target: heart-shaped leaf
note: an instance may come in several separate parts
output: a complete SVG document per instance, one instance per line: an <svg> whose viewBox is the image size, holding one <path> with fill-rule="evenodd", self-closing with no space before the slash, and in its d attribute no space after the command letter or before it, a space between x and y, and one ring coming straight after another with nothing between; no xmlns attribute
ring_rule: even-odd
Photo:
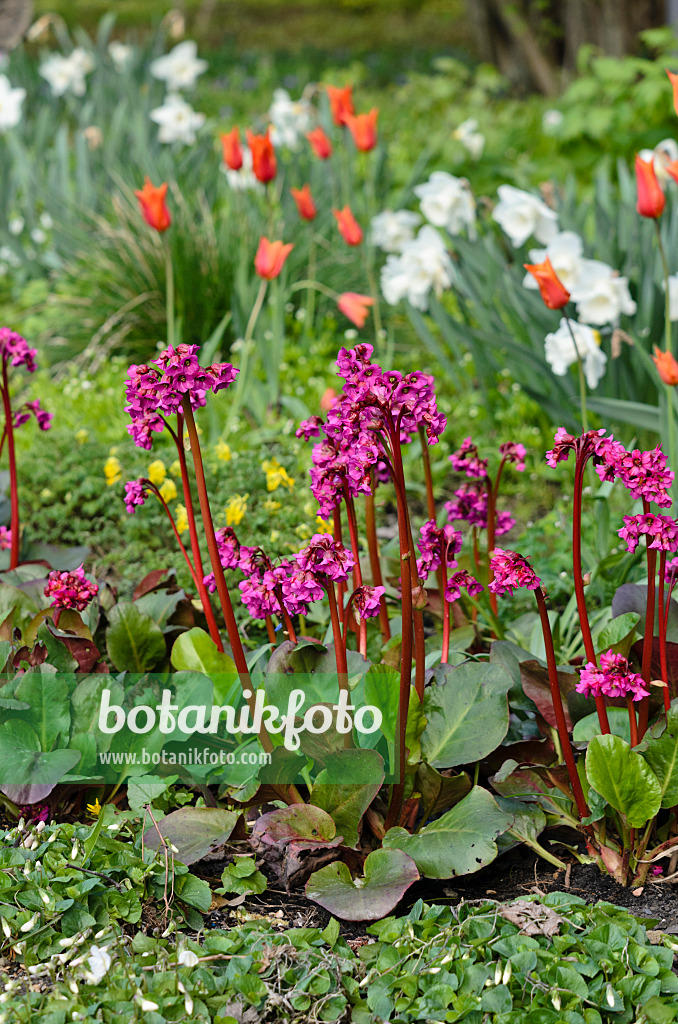
<svg viewBox="0 0 678 1024"><path fill-rule="evenodd" d="M187 865L191 865L226 843L234 829L240 815L239 811L231 811L221 808L210 808L183 807L169 814L158 823L158 830L154 826L145 832L144 841L148 847L157 850L163 845L159 833L178 849L177 859Z"/></svg>
<svg viewBox="0 0 678 1024"><path fill-rule="evenodd" d="M419 873L413 860L400 850L392 849L374 850L365 860L364 877L353 879L345 863L335 862L320 869L313 874L306 884L306 896L340 919L348 921L375 921L387 915L395 907L409 887L419 879Z"/></svg>
<svg viewBox="0 0 678 1024"><path fill-rule="evenodd" d="M553 728L557 727L549 679L548 670L536 660L521 662L520 668L522 688L525 695L531 699L546 722ZM568 731L573 730L567 704L567 695L575 689L578 678L577 673L558 671L558 678L560 693L564 699L563 708Z"/></svg>
<svg viewBox="0 0 678 1024"><path fill-rule="evenodd" d="M316 778L312 794L312 805L324 809L332 818L339 833L343 836L345 846L356 847L359 840L358 828L363 815L381 788L384 777L383 758L374 750L351 750L338 752L327 759L326 766Z"/></svg>
<svg viewBox="0 0 678 1024"><path fill-rule="evenodd" d="M275 810L262 815L257 820L253 828L252 836L267 845L277 845L288 842L328 843L334 841L336 834L336 826L329 814L319 807L303 804L294 804L287 807Z"/></svg>

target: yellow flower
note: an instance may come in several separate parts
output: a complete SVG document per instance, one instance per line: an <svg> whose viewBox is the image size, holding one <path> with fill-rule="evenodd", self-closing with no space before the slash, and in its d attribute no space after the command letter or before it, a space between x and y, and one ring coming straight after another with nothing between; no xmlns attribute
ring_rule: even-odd
<svg viewBox="0 0 678 1024"><path fill-rule="evenodd" d="M263 506L268 512L272 513L277 511L282 507L281 503L273 499L268 499Z"/></svg>
<svg viewBox="0 0 678 1024"><path fill-rule="evenodd" d="M321 534L333 534L333 529L331 524L323 520L320 516L316 516L315 525L316 523L316 533Z"/></svg>
<svg viewBox="0 0 678 1024"><path fill-rule="evenodd" d="M228 502L225 509L226 521L226 526L235 526L241 523L247 509L247 501L248 495L244 495L235 494Z"/></svg>
<svg viewBox="0 0 678 1024"><path fill-rule="evenodd" d="M312 535L313 532L307 524L303 523L296 527L295 531L296 535L302 539L309 539Z"/></svg>
<svg viewBox="0 0 678 1024"><path fill-rule="evenodd" d="M98 798L95 798L94 804L87 804L86 808L89 813L97 818L102 808L99 803Z"/></svg>
<svg viewBox="0 0 678 1024"><path fill-rule="evenodd" d="M181 464L177 458L169 467L169 474L174 477L181 477Z"/></svg>
<svg viewBox="0 0 678 1024"><path fill-rule="evenodd" d="M159 489L159 492L161 496L167 503L177 498L177 489L174 481L169 478L168 477Z"/></svg>
<svg viewBox="0 0 678 1024"><path fill-rule="evenodd" d="M231 450L229 445L223 441L219 441L215 447L217 458L222 461L230 461L232 458Z"/></svg>
<svg viewBox="0 0 678 1024"><path fill-rule="evenodd" d="M122 466L120 462L115 456L111 455L109 457L104 465L104 474L106 478L107 485L111 486L119 482L122 477Z"/></svg>
<svg viewBox="0 0 678 1024"><path fill-rule="evenodd" d="M179 504L175 508L175 517L177 529L180 534L184 532L188 529L188 519L185 505Z"/></svg>
<svg viewBox="0 0 678 1024"><path fill-rule="evenodd" d="M267 489L269 492L274 491L281 486L287 487L291 490L294 486L294 479L290 477L284 467L275 458L261 462L261 467L264 471L266 475Z"/></svg>
<svg viewBox="0 0 678 1024"><path fill-rule="evenodd" d="M167 471L164 462L159 459L151 463L148 468L148 479L158 487L163 484L167 475Z"/></svg>
<svg viewBox="0 0 678 1024"><path fill-rule="evenodd" d="M280 531L276 530L272 530L270 536L270 543L274 544L278 540L280 535Z"/></svg>
<svg viewBox="0 0 678 1024"><path fill-rule="evenodd" d="M304 505L303 510L307 516L315 518L317 515L317 502L309 501Z"/></svg>
<svg viewBox="0 0 678 1024"><path fill-rule="evenodd" d="M76 431L75 437L79 444L82 444L86 442L89 436L89 432L83 428Z"/></svg>

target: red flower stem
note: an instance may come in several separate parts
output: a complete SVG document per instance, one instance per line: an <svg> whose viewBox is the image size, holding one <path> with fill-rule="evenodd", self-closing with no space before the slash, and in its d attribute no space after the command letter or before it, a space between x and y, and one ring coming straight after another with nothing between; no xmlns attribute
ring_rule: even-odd
<svg viewBox="0 0 678 1024"><path fill-rule="evenodd" d="M563 707L562 695L560 689L552 634L543 592L539 588L534 591L540 616L545 645L548 672L553 706L556 718L557 729L561 746L580 819L588 816L589 812L584 796L573 753Z"/></svg>
<svg viewBox="0 0 678 1024"><path fill-rule="evenodd" d="M365 618L361 618L359 626L359 653L365 658L367 658L367 622Z"/></svg>
<svg viewBox="0 0 678 1024"><path fill-rule="evenodd" d="M353 576L353 585L354 589L362 585L362 576L360 566L360 560L355 506L352 497L349 492L347 484L345 480L343 486L344 492L351 547L354 559Z"/></svg>
<svg viewBox="0 0 678 1024"><path fill-rule="evenodd" d="M282 618L289 640L296 645L298 641L292 620L285 606L283 594L281 586L276 586L275 591Z"/></svg>
<svg viewBox="0 0 678 1024"><path fill-rule="evenodd" d="M175 434L169 423L165 423L173 438L177 450L182 482L182 486L189 530L190 542L196 574L196 584L208 627L210 635L220 652L224 651L223 645L214 613L209 593L204 583L204 572L191 493L185 450L183 444L183 416L178 412L177 417L177 433Z"/></svg>
<svg viewBox="0 0 678 1024"><path fill-rule="evenodd" d="M10 481L11 525L10 569L16 568L19 562L20 527L18 489L14 437L14 429L10 395L6 357L3 356L2 367L2 397L5 419L5 428L7 440Z"/></svg>
<svg viewBox="0 0 678 1024"><path fill-rule="evenodd" d="M254 714L255 701L245 655L234 614L219 554L209 502L198 435L189 395L185 395L183 401L183 410L188 432L204 529L215 581L237 670L243 690L250 693L250 697L246 698L252 714ZM263 727L259 737L265 750L270 751L274 747Z"/></svg>
<svg viewBox="0 0 678 1024"><path fill-rule="evenodd" d="M448 664L449 656L450 627L451 605L445 598L445 594L447 585L447 553L445 550L441 566L442 584L443 629L443 634L441 664Z"/></svg>
<svg viewBox="0 0 678 1024"><path fill-rule="evenodd" d="M418 429L423 461L427 503L427 512L429 520L434 520L437 524L437 513L433 485L430 458L429 446L425 426L420 423ZM442 570L439 568L436 573L437 580L441 605L444 605L444 586Z"/></svg>
<svg viewBox="0 0 678 1024"><path fill-rule="evenodd" d="M156 485L147 480L145 482L148 487L156 496L160 502L169 520L178 545L184 558L194 583L199 588L197 575L183 543L171 511Z"/></svg>
<svg viewBox="0 0 678 1024"><path fill-rule="evenodd" d="M585 651L588 662L597 665L596 655L591 633L585 597L581 563L581 529L582 507L583 477L587 459L578 457L576 461L573 503L573 531L572 538L573 560L573 575L577 608ZM604 699L600 694L594 698L601 731L603 735L611 733Z"/></svg>
<svg viewBox="0 0 678 1024"><path fill-rule="evenodd" d="M485 478L487 493L487 549L488 569L487 580L489 589L489 584L493 582L494 576L491 564L491 556L494 550L495 544L496 516L496 491L492 486L488 477ZM497 595L488 589L490 608L496 619L498 611ZM498 485L502 462L497 477L496 484Z"/></svg>
<svg viewBox="0 0 678 1024"><path fill-rule="evenodd" d="M340 505L337 505L333 514L333 536L335 543L343 544L342 535L341 510ZM337 585L338 608L338 612L341 623L344 624L345 620L344 605L344 597L346 590L346 584L342 581Z"/></svg>
<svg viewBox="0 0 678 1024"><path fill-rule="evenodd" d="M648 583L645 626L641 668L641 674L646 686L650 681L654 626L656 559L656 550L647 546L646 550L648 574ZM638 715L638 728L639 738L642 739L647 729L649 714L649 696L641 699Z"/></svg>
<svg viewBox="0 0 678 1024"><path fill-rule="evenodd" d="M668 713L670 706L670 697L668 683L668 666L666 636L665 597L664 598L666 563L666 551L660 551L659 566L658 595L658 612L659 644L661 679L665 685L662 690L665 712Z"/></svg>
<svg viewBox="0 0 678 1024"><path fill-rule="evenodd" d="M375 505L373 492L375 484L374 477L372 474L371 485L371 493L365 495L365 512L366 534L373 587L383 587L383 578L381 572L380 559L376 527ZM388 611L384 595L381 596L380 601L379 621L383 645L391 639Z"/></svg>
<svg viewBox="0 0 678 1024"><path fill-rule="evenodd" d="M341 628L335 594L334 585L331 579L326 578L324 584L328 597L334 641L336 665L337 669L339 690L350 694L348 682L348 674L346 653L342 637ZM350 731L344 738L344 747L349 749L352 745L352 739Z"/></svg>
<svg viewBox="0 0 678 1024"><path fill-rule="evenodd" d="M267 615L265 619L268 639L271 644L275 644L275 632L273 623L270 615Z"/></svg>
<svg viewBox="0 0 678 1024"><path fill-rule="evenodd" d="M638 741L638 731L636 721L636 717L633 699L631 694L627 694L627 703L630 725L630 729L631 747L637 746Z"/></svg>

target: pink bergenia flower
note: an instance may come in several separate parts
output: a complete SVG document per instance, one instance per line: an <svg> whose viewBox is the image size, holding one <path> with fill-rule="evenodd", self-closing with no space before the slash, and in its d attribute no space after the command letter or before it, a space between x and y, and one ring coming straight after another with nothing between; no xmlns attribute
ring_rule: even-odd
<svg viewBox="0 0 678 1024"><path fill-rule="evenodd" d="M549 466L554 467L561 461L567 461L572 450L578 458L585 455L587 458L593 456L596 452L605 432L604 430L591 430L578 437L573 436L562 427L557 429L554 439L554 447L546 453L546 461Z"/></svg>
<svg viewBox="0 0 678 1024"><path fill-rule="evenodd" d="M437 570L443 563L443 558L447 566L452 567L457 564L454 556L461 550L463 539L461 533L457 531L449 524L439 527L434 519L426 521L421 528L418 546L423 555L417 562L418 574L423 583L431 571Z"/></svg>
<svg viewBox="0 0 678 1024"><path fill-rule="evenodd" d="M655 449L644 451L636 449L628 453L620 443L610 440L598 449L603 462L595 468L602 480L619 478L634 499L643 499L663 507L670 507L672 501L670 491L675 475L667 466L667 460L659 444Z"/></svg>
<svg viewBox="0 0 678 1024"><path fill-rule="evenodd" d="M294 556L295 563L302 572L311 572L317 577L324 577L337 582L348 580L348 575L354 564L353 554L327 534L316 534L311 539L307 547Z"/></svg>
<svg viewBox="0 0 678 1024"><path fill-rule="evenodd" d="M14 427L20 427L30 420L31 415L35 416L39 429L45 431L51 429L52 414L42 409L40 405L40 400L36 400L26 402L14 413Z"/></svg>
<svg viewBox="0 0 678 1024"><path fill-rule="evenodd" d="M516 552L495 548L490 559L490 567L494 577L493 581L487 586L490 592L502 595L508 593L513 593L514 588L522 588L534 590L540 587L541 582L525 558Z"/></svg>
<svg viewBox="0 0 678 1024"><path fill-rule="evenodd" d="M24 818L26 823L35 822L33 823L48 822L50 814L48 804L35 803L37 804L20 805L18 808L20 818Z"/></svg>
<svg viewBox="0 0 678 1024"><path fill-rule="evenodd" d="M460 448L449 456L449 460L454 470L463 473L468 477L474 479L484 479L487 475L488 459L480 459L477 447L470 436L464 439Z"/></svg>
<svg viewBox="0 0 678 1024"><path fill-rule="evenodd" d="M37 350L29 347L27 341L20 335L7 327L1 327L0 332L0 356L14 367L25 366L26 370L31 373L35 372L37 366L36 362Z"/></svg>
<svg viewBox="0 0 678 1024"><path fill-rule="evenodd" d="M487 513L488 497L486 489L482 483L468 481L454 492L455 498L445 503L445 509L451 522L466 522L470 525L483 529L487 529ZM500 536L510 531L516 522L507 511L496 510L495 536Z"/></svg>
<svg viewBox="0 0 678 1024"><path fill-rule="evenodd" d="M0 526L0 550L7 550L11 548L11 539L12 533L10 528L6 526Z"/></svg>
<svg viewBox="0 0 678 1024"><path fill-rule="evenodd" d="M461 595L461 588L466 589L469 595L474 596L483 591L484 587L472 576L466 570L460 570L452 575L448 580L444 596L445 602L452 602L458 600Z"/></svg>
<svg viewBox="0 0 678 1024"><path fill-rule="evenodd" d="M353 592L353 606L357 611L361 620L376 616L380 613L381 599L385 593L385 587L381 586L374 587L368 586L360 586Z"/></svg>
<svg viewBox="0 0 678 1024"><path fill-rule="evenodd" d="M661 866L655 865L650 869L650 873L654 876L661 876L664 870Z"/></svg>
<svg viewBox="0 0 678 1024"><path fill-rule="evenodd" d="M521 443L513 442L507 442L500 445L499 450L504 462L515 464L515 469L520 472L525 471L525 463L526 449Z"/></svg>
<svg viewBox="0 0 678 1024"><path fill-rule="evenodd" d="M84 610L99 591L98 585L89 581L85 576L83 565L70 572L64 571L51 571L44 592L45 596L52 598L51 606L60 609L74 609L80 612Z"/></svg>
<svg viewBox="0 0 678 1024"><path fill-rule="evenodd" d="M124 499L127 512L131 514L135 513L137 507L144 505L149 492L148 489L148 481L142 478L132 481L128 481L125 485L125 494Z"/></svg>
<svg viewBox="0 0 678 1024"><path fill-rule="evenodd" d="M650 513L631 516L624 516L624 527L618 531L619 537L626 541L628 552L635 552L641 537L645 535L648 548L671 552L678 551L678 523L671 517Z"/></svg>
<svg viewBox="0 0 678 1024"><path fill-rule="evenodd" d="M678 558L667 560L665 567L665 582L672 586L678 578Z"/></svg>
<svg viewBox="0 0 678 1024"><path fill-rule="evenodd" d="M581 672L579 681L576 685L576 690L587 697L591 696L596 697L603 696L611 698L624 697L630 694L633 700L637 701L649 695L641 675L630 671L628 659L620 654L609 650L604 654L600 655L600 668L590 661Z"/></svg>
<svg viewBox="0 0 678 1024"><path fill-rule="evenodd" d="M221 566L225 570L230 569L241 568L249 574L255 571L253 567L243 568L240 561L242 557L255 550L240 545L234 530L230 527L216 529L215 533ZM213 572L205 575L203 581L209 592L213 594L216 590L216 582Z"/></svg>

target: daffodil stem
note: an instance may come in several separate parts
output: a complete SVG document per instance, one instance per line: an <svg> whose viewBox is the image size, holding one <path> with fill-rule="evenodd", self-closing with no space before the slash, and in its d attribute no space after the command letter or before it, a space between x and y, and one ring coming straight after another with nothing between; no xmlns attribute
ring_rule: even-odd
<svg viewBox="0 0 678 1024"><path fill-rule="evenodd" d="M567 315L564 316L573 344L577 359L578 372L580 396L580 404L582 424L582 430L585 434L588 430L587 402L586 381L583 363L578 347L570 319Z"/></svg>
<svg viewBox="0 0 678 1024"><path fill-rule="evenodd" d="M267 288L268 281L262 278L256 298L250 314L242 344L242 364L239 372L229 419L224 435L227 436L233 429L243 401L246 388L249 367L250 345L256 324L262 308Z"/></svg>
<svg viewBox="0 0 678 1024"><path fill-rule="evenodd" d="M174 343L175 312L174 308L175 302L173 264L171 251L169 240L165 238L165 257L166 279L166 323L167 340L168 346L173 347Z"/></svg>
<svg viewBox="0 0 678 1024"><path fill-rule="evenodd" d="M655 219L655 224L657 236L657 242L662 264L664 281L665 299L665 350L668 354L672 354L672 333L670 311L669 267L665 249L662 241L659 220ZM675 385L665 385L665 391L667 406L667 416L666 420L668 437L668 458L669 466L674 472L678 470L676 462L676 454L673 395Z"/></svg>

